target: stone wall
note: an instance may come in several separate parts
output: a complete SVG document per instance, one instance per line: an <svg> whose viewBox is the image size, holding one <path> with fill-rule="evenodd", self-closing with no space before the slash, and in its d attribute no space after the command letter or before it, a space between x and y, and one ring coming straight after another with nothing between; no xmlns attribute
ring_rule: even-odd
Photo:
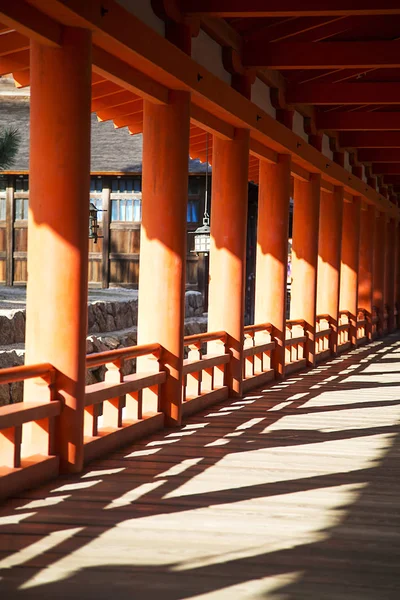
<svg viewBox="0 0 400 600"><path fill-rule="evenodd" d="M126 302L97 302L88 305L88 323L87 354L95 353L119 348L133 346L137 344L137 299ZM24 352L23 345L25 334L25 311L18 311L9 316L0 316L0 345L4 347L0 352L0 368L7 368L24 364ZM185 310L186 314L185 325L185 336L203 332L207 330L207 317L203 315L203 306L202 295L198 292L191 291L186 293ZM7 385L0 385L0 406L22 401L23 383L14 383ZM86 383L90 384L104 380L105 367L100 367L87 372ZM126 365L126 375L135 371L135 361L129 361Z"/></svg>
<svg viewBox="0 0 400 600"><path fill-rule="evenodd" d="M137 298L127 301L104 302L100 301L92 303L88 305L88 334L95 334L118 331L132 328L137 326L138 304ZM0 315L0 346L10 346L14 344L22 344L25 340L25 311L9 311L8 315ZM201 316L203 315L203 300L201 292L191 291L187 291L185 297L185 319Z"/></svg>

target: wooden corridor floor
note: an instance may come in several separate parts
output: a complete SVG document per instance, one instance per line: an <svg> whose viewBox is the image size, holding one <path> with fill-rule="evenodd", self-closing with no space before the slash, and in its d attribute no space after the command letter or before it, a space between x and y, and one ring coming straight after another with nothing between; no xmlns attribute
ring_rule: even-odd
<svg viewBox="0 0 400 600"><path fill-rule="evenodd" d="M313 370L216 407L188 420L180 429L166 431L91 464L82 475L65 478L19 496L0 507L0 600L63 599L86 600L181 600L304 599L377 600L400 599L400 338L397 334L350 353Z"/></svg>

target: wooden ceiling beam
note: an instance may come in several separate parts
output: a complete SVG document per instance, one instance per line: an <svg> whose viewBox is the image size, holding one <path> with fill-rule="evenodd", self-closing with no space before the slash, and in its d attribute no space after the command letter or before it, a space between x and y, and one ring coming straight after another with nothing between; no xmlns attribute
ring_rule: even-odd
<svg viewBox="0 0 400 600"><path fill-rule="evenodd" d="M20 33L43 44L59 47L62 42L62 26L57 22L46 15L24 0L0 0L0 19L1 23L13 29L15 29Z"/></svg>
<svg viewBox="0 0 400 600"><path fill-rule="evenodd" d="M365 149L360 149L357 154L358 160L361 162L372 162L377 163L400 162L400 149L394 148L380 148L376 149L369 148Z"/></svg>
<svg viewBox="0 0 400 600"><path fill-rule="evenodd" d="M137 113L116 119L113 120L114 126L114 128L118 129L120 128L133 126L139 123L143 123L143 113L141 112Z"/></svg>
<svg viewBox="0 0 400 600"><path fill-rule="evenodd" d="M372 173L375 175L400 175L400 163L377 163L372 165Z"/></svg>
<svg viewBox="0 0 400 600"><path fill-rule="evenodd" d="M30 44L30 40L26 36L19 33L15 31L0 35L0 57L24 50L29 50Z"/></svg>
<svg viewBox="0 0 400 600"><path fill-rule="evenodd" d="M103 122L114 119L137 113L143 111L143 101L141 98L137 98L137 99L127 103L123 104L120 106L114 107L97 112L98 121Z"/></svg>
<svg viewBox="0 0 400 600"><path fill-rule="evenodd" d="M288 104L341 105L365 105L372 104L376 105L393 104L400 104L400 82L369 82L367 83L309 83L289 85L286 94L286 99Z"/></svg>
<svg viewBox="0 0 400 600"><path fill-rule="evenodd" d="M20 52L19 52L5 56L0 58L0 76L2 76L13 72L14 71L21 71L29 69L29 50L25 50Z"/></svg>
<svg viewBox="0 0 400 600"><path fill-rule="evenodd" d="M118 91L108 96L92 100L92 111L96 112L119 106L128 103L137 99L137 96L131 92L126 90L121 90L123 91Z"/></svg>
<svg viewBox="0 0 400 600"><path fill-rule="evenodd" d="M29 87L30 85L30 69L26 70L16 71L12 73L14 79L15 85L18 88L22 88Z"/></svg>
<svg viewBox="0 0 400 600"><path fill-rule="evenodd" d="M342 69L400 68L400 42L396 41L370 42L280 42L267 44L263 39L258 41L248 42L243 46L242 62L245 67L254 68L265 68L281 70Z"/></svg>
<svg viewBox="0 0 400 600"><path fill-rule="evenodd" d="M339 112L319 112L316 116L316 124L317 128L322 130L343 131L378 131L395 130L400 131L400 112L348 112L343 111Z"/></svg>
<svg viewBox="0 0 400 600"><path fill-rule="evenodd" d="M339 145L343 148L349 147L354 148L400 148L400 133L396 131L373 132L365 131L360 132L345 132L339 134Z"/></svg>
<svg viewBox="0 0 400 600"><path fill-rule="evenodd" d="M234 137L234 127L215 116L198 106L192 103L190 116L191 122L195 124L206 132L217 135L219 137L226 140L232 140Z"/></svg>
<svg viewBox="0 0 400 600"><path fill-rule="evenodd" d="M107 77L107 79L136 94L143 98L159 104L168 104L168 88L157 82L138 70L97 46L93 46L92 57L93 67L94 71Z"/></svg>
<svg viewBox="0 0 400 600"><path fill-rule="evenodd" d="M264 42L276 42L285 40L291 38L296 38L296 41L307 42L318 41L345 31L351 27L349 20L344 17L340 17L328 19L325 17L320 17L308 19L303 19L294 17L270 24L265 26L250 32L245 37L245 42L254 42L264 40Z"/></svg>
<svg viewBox="0 0 400 600"><path fill-rule="evenodd" d="M244 18L306 16L375 15L384 14L391 15L400 14L400 6L397 0L346 0L301 0L281 0L277 2L273 0L183 0L181 6L183 13L192 16L201 16Z"/></svg>

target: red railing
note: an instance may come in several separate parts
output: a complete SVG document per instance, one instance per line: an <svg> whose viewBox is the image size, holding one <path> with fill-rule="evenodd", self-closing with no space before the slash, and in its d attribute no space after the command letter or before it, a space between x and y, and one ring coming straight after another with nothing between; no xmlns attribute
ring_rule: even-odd
<svg viewBox="0 0 400 600"><path fill-rule="evenodd" d="M249 389L258 385L262 385L274 379L274 370L272 369L271 362L272 353L275 348L275 342L273 339L273 326L269 323L264 324L244 326L244 344L243 353L244 357L243 364L243 393Z"/></svg>
<svg viewBox="0 0 400 600"><path fill-rule="evenodd" d="M374 306L372 310L371 324L372 334L372 339L374 339L378 336L379 330L379 310L378 308Z"/></svg>
<svg viewBox="0 0 400 600"><path fill-rule="evenodd" d="M223 331L191 335L184 338L184 345L188 350L188 357L184 360L182 388L183 415L188 415L206 406L228 398L228 388L225 384L225 374L226 366L230 360L230 355L226 346L228 335Z"/></svg>
<svg viewBox="0 0 400 600"><path fill-rule="evenodd" d="M350 311L340 311L339 315L338 336L338 353L346 352L351 346L351 331L352 321L351 323L352 316Z"/></svg>
<svg viewBox="0 0 400 600"><path fill-rule="evenodd" d="M161 365L162 347L158 344L144 345L108 351L87 356L86 365L88 369L106 366L105 380L86 386L84 423L85 463L97 456L120 446L126 441L132 441L163 427L164 417L160 405L160 389L166 378L166 374ZM145 356L144 372L139 367L134 374L125 375L124 363Z"/></svg>
<svg viewBox="0 0 400 600"><path fill-rule="evenodd" d="M307 339L305 328L306 328L306 324L305 320L300 319L298 320L286 320L286 336L285 343L286 353L285 360L285 372L288 374L300 370L306 366L305 347Z"/></svg>
<svg viewBox="0 0 400 600"><path fill-rule="evenodd" d="M386 334L388 332L389 328L390 308L387 304L385 304L383 312L382 325L382 334Z"/></svg>
<svg viewBox="0 0 400 600"><path fill-rule="evenodd" d="M11 495L20 489L27 480L35 484L57 476L59 467L59 459L54 454L54 418L60 414L62 406L60 401L54 399L54 386L56 371L50 364L40 364L29 366L23 366L0 370L0 385L32 379L32 400L0 407L0 498ZM7 485L2 484L3 478L7 478Z"/></svg>
<svg viewBox="0 0 400 600"><path fill-rule="evenodd" d="M330 339L332 334L331 319L330 315L325 314L323 315L318 315L316 318L315 347L315 354L317 363L321 362L329 358L331 355Z"/></svg>
<svg viewBox="0 0 400 600"><path fill-rule="evenodd" d="M367 330L368 324L368 315L366 309L359 308L357 312L357 345L361 345L365 344L368 340L368 334Z"/></svg>

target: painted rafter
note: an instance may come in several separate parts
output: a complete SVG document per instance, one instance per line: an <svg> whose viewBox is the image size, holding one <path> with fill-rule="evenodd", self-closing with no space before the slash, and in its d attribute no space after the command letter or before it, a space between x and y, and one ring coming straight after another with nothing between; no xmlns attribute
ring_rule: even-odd
<svg viewBox="0 0 400 600"><path fill-rule="evenodd" d="M367 131L359 131L355 132L341 132L339 135L339 145L344 148L348 147L353 148L400 148L400 133L396 131L373 132Z"/></svg>
<svg viewBox="0 0 400 600"><path fill-rule="evenodd" d="M168 103L168 88L155 81L133 67L117 58L99 47L94 45L92 55L93 67L94 71L106 77L111 81L130 91L154 102L162 104Z"/></svg>
<svg viewBox="0 0 400 600"><path fill-rule="evenodd" d="M61 45L62 35L62 26L58 23L23 0L0 0L0 19L1 23L14 29L18 29L19 32L42 43L57 47Z"/></svg>
<svg viewBox="0 0 400 600"><path fill-rule="evenodd" d="M387 41L379 42L323 42L319 43L297 42L280 42L267 44L262 40L255 42L248 42L244 45L242 61L245 67L277 69L281 70L292 69L360 69L400 67L400 42Z"/></svg>
<svg viewBox="0 0 400 600"><path fill-rule="evenodd" d="M241 18L301 16L322 16L359 15L400 14L400 7L397 0L353 0L323 0L301 0L281 0L277 2L273 0L183 0L182 5L183 12L188 15Z"/></svg>
<svg viewBox="0 0 400 600"><path fill-rule="evenodd" d="M392 211L392 207L372 189L355 178L349 183L348 175L340 166L328 161L316 150L261 109L233 90L226 84L171 44L164 40L141 21L123 9L119 4L112 0L107 0L107 15L104 11L104 3L100 0L93 0L89 3L83 3L79 0L54 0L50 3L46 0L34 0L36 6L65 26L75 26L88 27L92 30L94 43L122 61L143 72L171 89L187 90L201 107L236 127L250 128L252 137L279 152L290 152L293 162L314 172L321 172L323 179L336 185L344 185L350 193L364 195L368 201L377 205L381 210ZM116 90L102 90L100 97L114 93Z"/></svg>
<svg viewBox="0 0 400 600"><path fill-rule="evenodd" d="M367 82L369 83L342 83L338 84L332 83L312 83L292 85L288 86L286 99L289 104L342 105L364 105L371 104L373 105L400 104L400 82L387 82L379 83Z"/></svg>
<svg viewBox="0 0 400 600"><path fill-rule="evenodd" d="M17 52L0 58L0 75L5 75L14 71L21 71L29 69L29 50L25 50L23 51Z"/></svg>
<svg viewBox="0 0 400 600"><path fill-rule="evenodd" d="M324 113L320 112L316 115L316 124L317 128L322 130L345 131L385 131L392 130L400 131L400 112L357 112L342 111L338 112L328 112Z"/></svg>
<svg viewBox="0 0 400 600"><path fill-rule="evenodd" d="M360 149L358 152L358 160L362 162L386 163L391 162L400 162L400 148L367 148L365 149Z"/></svg>
<svg viewBox="0 0 400 600"><path fill-rule="evenodd" d="M372 165L372 173L375 175L400 175L400 163L378 163Z"/></svg>

